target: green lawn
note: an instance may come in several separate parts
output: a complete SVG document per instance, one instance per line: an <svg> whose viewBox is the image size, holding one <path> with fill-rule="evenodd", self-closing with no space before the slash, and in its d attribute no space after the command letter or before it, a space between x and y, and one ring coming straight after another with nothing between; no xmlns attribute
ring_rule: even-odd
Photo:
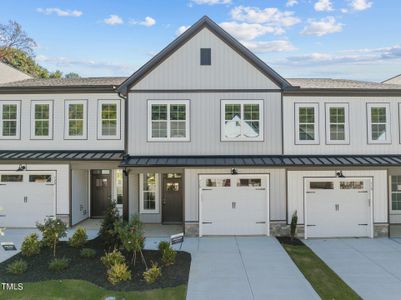
<svg viewBox="0 0 401 300"><path fill-rule="evenodd" d="M295 246L286 244L281 244L306 278L322 299L326 300L340 300L345 299L349 300L358 299L362 299L333 271L310 249L305 245L299 245Z"/></svg>
<svg viewBox="0 0 401 300"><path fill-rule="evenodd" d="M183 285L173 288L168 288L139 292L119 292L106 290L86 281L80 280L56 280L52 281L47 281L32 283L25 283L23 291L8 291L0 290L0 299L12 299L37 300L35 299L48 300L52 299L62 300L66 299L71 300L83 300L81 299L89 300L94 299L98 300L103 299L108 296L114 296L118 299L124 299L128 300L132 299L139 300L171 300L178 300L185 299L186 295L186 287Z"/></svg>

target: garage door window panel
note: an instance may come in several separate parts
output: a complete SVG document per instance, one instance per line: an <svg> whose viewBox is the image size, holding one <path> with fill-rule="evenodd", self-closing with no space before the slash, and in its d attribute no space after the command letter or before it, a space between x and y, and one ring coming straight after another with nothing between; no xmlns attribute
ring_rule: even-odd
<svg viewBox="0 0 401 300"><path fill-rule="evenodd" d="M52 182L52 177L53 176L45 174L47 175L29 175L29 182L34 183L48 183Z"/></svg>
<svg viewBox="0 0 401 300"><path fill-rule="evenodd" d="M340 184L340 189L357 189L359 190L364 188L364 182L362 181L341 181Z"/></svg>
<svg viewBox="0 0 401 300"><path fill-rule="evenodd" d="M263 100L246 100L240 101L222 100L222 134L221 139L224 141L259 141L263 140Z"/></svg>
<svg viewBox="0 0 401 300"><path fill-rule="evenodd" d="M31 137L34 139L52 139L52 129L53 123L52 125L53 113L53 101L32 101L31 115L32 123Z"/></svg>
<svg viewBox="0 0 401 300"><path fill-rule="evenodd" d="M159 175L154 173L147 173L145 174L140 174L140 209L141 213L159 213Z"/></svg>
<svg viewBox="0 0 401 300"><path fill-rule="evenodd" d="M237 184L238 187L261 187L262 185L262 180L258 178L240 178L242 179L238 179Z"/></svg>
<svg viewBox="0 0 401 300"><path fill-rule="evenodd" d="M393 211L401 211L401 176L391 176L391 207Z"/></svg>
<svg viewBox="0 0 401 300"><path fill-rule="evenodd" d="M330 190L334 189L334 182L330 181L312 181L311 183L310 181L310 186L309 186L311 190Z"/></svg>
<svg viewBox="0 0 401 300"><path fill-rule="evenodd" d="M149 111L148 139L152 141L189 141L189 100L162 101L150 100L148 109Z"/></svg>
<svg viewBox="0 0 401 300"><path fill-rule="evenodd" d="M19 128L20 124L20 101L0 101L0 139L20 139L20 132Z"/></svg>
<svg viewBox="0 0 401 300"><path fill-rule="evenodd" d="M207 179L206 180L206 187L231 187L231 179L227 179L213 178L209 178Z"/></svg>
<svg viewBox="0 0 401 300"><path fill-rule="evenodd" d="M391 137L390 130L390 123L389 108L389 104L375 104L369 103L367 107L368 107L368 143L391 143L390 135Z"/></svg>
<svg viewBox="0 0 401 300"><path fill-rule="evenodd" d="M5 183L10 182L23 182L23 175L18 175L10 174L12 175L5 174L0 176L1 180L1 182Z"/></svg>
<svg viewBox="0 0 401 300"><path fill-rule="evenodd" d="M295 107L296 143L299 144L319 144L318 131L318 104L306 104L296 103Z"/></svg>

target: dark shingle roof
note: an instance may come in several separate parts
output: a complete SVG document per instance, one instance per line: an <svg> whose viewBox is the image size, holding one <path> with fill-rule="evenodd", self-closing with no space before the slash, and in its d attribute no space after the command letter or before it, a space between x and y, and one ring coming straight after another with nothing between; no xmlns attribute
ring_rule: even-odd
<svg viewBox="0 0 401 300"><path fill-rule="evenodd" d="M288 78L287 81L291 83L294 87L298 86L302 89L401 89L401 85L390 84L386 84L374 82L361 81L353 80L340 79L322 78Z"/></svg>
<svg viewBox="0 0 401 300"><path fill-rule="evenodd" d="M92 86L103 87L111 87L120 85L127 77L88 77L86 78L58 78L46 79L38 78L12 82L8 83L0 84L0 88L5 87L68 87L88 87Z"/></svg>

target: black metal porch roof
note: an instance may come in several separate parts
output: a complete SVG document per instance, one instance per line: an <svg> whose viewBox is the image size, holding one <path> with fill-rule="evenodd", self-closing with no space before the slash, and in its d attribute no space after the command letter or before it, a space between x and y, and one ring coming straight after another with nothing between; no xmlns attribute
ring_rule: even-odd
<svg viewBox="0 0 401 300"><path fill-rule="evenodd" d="M84 151L55 151L51 150L31 151L10 151L0 151L0 161L5 160L81 160L85 161L94 160L98 161L111 160L120 161L123 157L123 151L90 151L92 150Z"/></svg>

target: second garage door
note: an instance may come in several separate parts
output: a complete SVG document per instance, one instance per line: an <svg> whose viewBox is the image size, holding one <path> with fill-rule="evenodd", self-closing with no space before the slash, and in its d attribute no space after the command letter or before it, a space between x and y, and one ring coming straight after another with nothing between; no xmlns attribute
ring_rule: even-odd
<svg viewBox="0 0 401 300"><path fill-rule="evenodd" d="M55 217L55 172L32 171L18 172L11 172L0 172L0 206L2 210L0 213L0 227L35 227L36 222L43 222L46 217Z"/></svg>
<svg viewBox="0 0 401 300"><path fill-rule="evenodd" d="M372 237L372 222L373 216L371 204L371 190L372 182L370 178L305 178L305 235L307 238L318 237Z"/></svg>
<svg viewBox="0 0 401 300"><path fill-rule="evenodd" d="M200 213L200 236L205 235L269 235L269 175L200 175L200 201L199 205Z"/></svg>

